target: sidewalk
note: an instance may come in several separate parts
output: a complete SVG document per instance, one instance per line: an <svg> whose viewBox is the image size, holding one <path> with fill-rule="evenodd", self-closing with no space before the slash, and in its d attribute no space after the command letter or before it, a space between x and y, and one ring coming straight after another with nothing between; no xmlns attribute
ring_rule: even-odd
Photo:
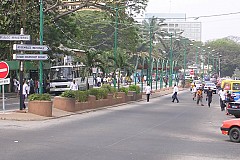
<svg viewBox="0 0 240 160"><path fill-rule="evenodd" d="M59 118L68 116L72 115L81 114L89 112L103 109L108 108L115 107L128 104L131 103L135 103L135 101L131 101L131 102L121 104L110 106L108 106L101 108L89 110L87 110L76 112L68 112L53 108L52 113L52 117L45 117L37 115L30 113L27 112L27 110L21 110L23 111L18 110L5 112L6 113L0 112L0 121L3 120L23 121L41 121L46 120ZM166 88L168 89L160 90L156 90L151 96L151 98L155 98L166 95L171 94L172 94L172 88ZM146 96L144 94L143 97L141 100L138 101L142 101L146 100ZM180 88L178 89L181 91L184 89Z"/></svg>

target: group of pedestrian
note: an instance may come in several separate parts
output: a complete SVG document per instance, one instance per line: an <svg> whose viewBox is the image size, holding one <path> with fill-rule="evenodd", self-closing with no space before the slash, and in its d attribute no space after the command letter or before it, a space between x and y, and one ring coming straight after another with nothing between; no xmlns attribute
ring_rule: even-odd
<svg viewBox="0 0 240 160"><path fill-rule="evenodd" d="M204 106L203 101L203 88L199 87L201 88L197 88L195 84L194 85L192 88L192 92L193 96L192 98L194 102L196 100L197 105L201 104L199 105ZM213 94L213 90L209 87L207 91L206 92L206 100L209 108L211 105Z"/></svg>
<svg viewBox="0 0 240 160"><path fill-rule="evenodd" d="M177 95L178 95L179 90L176 84L175 84L173 89L172 100L173 104L175 101L175 99L178 104L179 102L179 100ZM145 88L145 93L147 97L147 102L149 102L150 96L152 94L152 90L149 83L148 83L146 87Z"/></svg>

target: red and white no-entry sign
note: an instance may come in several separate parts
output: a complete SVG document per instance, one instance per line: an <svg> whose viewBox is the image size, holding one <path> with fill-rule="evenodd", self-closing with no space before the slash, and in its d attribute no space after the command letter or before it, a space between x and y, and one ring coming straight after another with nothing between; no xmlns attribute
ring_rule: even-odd
<svg viewBox="0 0 240 160"><path fill-rule="evenodd" d="M9 67L7 63L3 61L1 61L0 64L0 79L3 79L7 77L9 72Z"/></svg>
<svg viewBox="0 0 240 160"><path fill-rule="evenodd" d="M190 75L194 75L194 70L191 70L190 73Z"/></svg>

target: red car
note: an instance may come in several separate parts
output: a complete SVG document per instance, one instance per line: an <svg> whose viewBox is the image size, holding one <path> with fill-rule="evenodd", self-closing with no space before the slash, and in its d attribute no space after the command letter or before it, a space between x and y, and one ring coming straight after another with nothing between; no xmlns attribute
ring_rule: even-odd
<svg viewBox="0 0 240 160"><path fill-rule="evenodd" d="M229 120L223 121L221 128L222 134L227 135L229 135L230 140L233 142L240 142L240 119L231 119L233 120Z"/></svg>

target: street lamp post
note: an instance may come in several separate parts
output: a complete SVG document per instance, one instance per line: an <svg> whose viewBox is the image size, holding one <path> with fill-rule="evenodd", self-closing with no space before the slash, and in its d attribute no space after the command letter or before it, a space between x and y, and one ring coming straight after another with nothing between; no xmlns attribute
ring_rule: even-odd
<svg viewBox="0 0 240 160"><path fill-rule="evenodd" d="M186 46L187 48L186 44L186 40L184 37L184 56L183 54L184 58L183 57L184 61L183 59L184 63L183 61L184 65L183 74L183 79L184 83L183 84L183 89L185 86L185 82L186 84L185 80L186 68Z"/></svg>
<svg viewBox="0 0 240 160"><path fill-rule="evenodd" d="M156 89L157 91L157 86L158 74L158 70L159 62L159 58L157 61L156 70L156 74L155 78L156 84Z"/></svg>
<svg viewBox="0 0 240 160"><path fill-rule="evenodd" d="M105 6L108 7L113 10L115 10L116 14L115 12L116 16L115 14L115 24L114 39L114 59L115 63L114 64L116 69L117 65L116 67L117 53L117 46L118 30L118 14L120 13L118 13L120 9L125 8L129 6L135 5L133 4L129 5L120 7L116 6L116 7L109 6ZM114 72L113 82L114 84L114 88L116 88L116 76Z"/></svg>
<svg viewBox="0 0 240 160"><path fill-rule="evenodd" d="M40 45L43 45L43 25L44 21L43 14L43 0L40 0ZM41 61L39 61L39 91L41 95L43 92L43 62ZM40 54L44 53L42 51L41 50Z"/></svg>
<svg viewBox="0 0 240 160"><path fill-rule="evenodd" d="M162 59L161 64L161 71L160 84L160 88L163 88L163 73L164 63L164 59Z"/></svg>
<svg viewBox="0 0 240 160"><path fill-rule="evenodd" d="M220 79L221 75L221 71L220 62L220 57L223 55L219 55L219 63L218 61L219 65L218 63L219 67L219 71L218 69L219 72L218 74Z"/></svg>
<svg viewBox="0 0 240 160"><path fill-rule="evenodd" d="M148 80L150 81L150 85L152 89L152 42L153 28L153 19L152 17L150 24L150 42L149 46L150 44L149 55L149 66L148 64L149 68L149 72L148 77L149 75Z"/></svg>
<svg viewBox="0 0 240 160"><path fill-rule="evenodd" d="M172 36L173 36L171 32L170 37L170 69L169 82L169 87L172 87L172 68L171 70L172 66L173 62L172 63L173 59L172 61L173 57L173 49L172 40Z"/></svg>
<svg viewBox="0 0 240 160"><path fill-rule="evenodd" d="M210 52L208 52L208 69L207 67L208 71L207 69L207 74L209 77L209 61L210 57L209 59Z"/></svg>
<svg viewBox="0 0 240 160"><path fill-rule="evenodd" d="M116 13L115 18L115 25L114 40L114 61L115 69L117 67L116 64L117 57L116 59L117 55L117 43L118 29L118 12L119 8L117 6L115 9ZM114 88L116 88L116 76L114 72L113 82L114 80Z"/></svg>

